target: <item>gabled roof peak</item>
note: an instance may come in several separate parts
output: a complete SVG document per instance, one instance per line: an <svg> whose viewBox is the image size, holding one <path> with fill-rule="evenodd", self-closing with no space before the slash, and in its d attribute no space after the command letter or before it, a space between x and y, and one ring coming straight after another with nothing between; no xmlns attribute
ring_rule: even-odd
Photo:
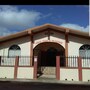
<svg viewBox="0 0 90 90"><path fill-rule="evenodd" d="M50 28L56 30L63 32L67 32L68 33L82 36L89 37L90 39L89 34L88 32L84 32L79 30L72 29L60 26L48 23L46 23L46 24L38 26L31 28L25 30L17 33L6 36L0 37L0 43L2 41L9 40L9 39L18 37L31 34L33 31L34 33L44 29Z"/></svg>

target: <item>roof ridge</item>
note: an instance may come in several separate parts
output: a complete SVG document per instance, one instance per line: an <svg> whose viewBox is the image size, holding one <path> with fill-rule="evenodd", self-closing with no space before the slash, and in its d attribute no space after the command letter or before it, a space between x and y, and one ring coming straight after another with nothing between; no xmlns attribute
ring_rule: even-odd
<svg viewBox="0 0 90 90"><path fill-rule="evenodd" d="M58 30L64 32L66 32L68 29L70 34L71 33L78 35L90 37L89 34L89 32L86 32L74 29L68 28L61 26L56 25L48 23L41 25L27 29L16 33L5 36L1 37L3 36L0 36L0 41L3 41L5 38L5 41L8 37L8 39L17 37L25 35L31 34L31 31L37 32L43 29L49 28Z"/></svg>

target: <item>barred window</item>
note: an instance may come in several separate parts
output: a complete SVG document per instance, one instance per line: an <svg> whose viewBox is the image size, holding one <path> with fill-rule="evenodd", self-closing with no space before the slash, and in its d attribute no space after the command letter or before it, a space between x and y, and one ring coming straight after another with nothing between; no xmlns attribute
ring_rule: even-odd
<svg viewBox="0 0 90 90"><path fill-rule="evenodd" d="M8 54L9 58L11 56L20 56L21 54L21 48L17 45L12 45L9 49Z"/></svg>
<svg viewBox="0 0 90 90"><path fill-rule="evenodd" d="M82 45L79 49L79 56L84 57L90 57L90 45L86 44Z"/></svg>

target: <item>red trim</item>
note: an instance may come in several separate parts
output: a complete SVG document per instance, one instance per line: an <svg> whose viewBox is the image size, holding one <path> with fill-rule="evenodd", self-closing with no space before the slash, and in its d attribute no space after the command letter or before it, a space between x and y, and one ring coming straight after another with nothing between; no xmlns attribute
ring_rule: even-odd
<svg viewBox="0 0 90 90"><path fill-rule="evenodd" d="M18 78L17 77L18 65L19 61L19 57L17 56L15 60L15 64L14 73L14 79Z"/></svg>
<svg viewBox="0 0 90 90"><path fill-rule="evenodd" d="M42 30L37 32L33 32L33 35L40 34L40 33L48 31L46 30L48 29L44 29Z"/></svg>
<svg viewBox="0 0 90 90"><path fill-rule="evenodd" d="M56 56L56 79L59 80L60 80L60 56Z"/></svg>
<svg viewBox="0 0 90 90"><path fill-rule="evenodd" d="M50 30L61 34L65 34L65 32L53 29Z"/></svg>
<svg viewBox="0 0 90 90"><path fill-rule="evenodd" d="M14 67L16 66L6 65L1 65L0 67ZM17 66L20 67L34 67L32 66Z"/></svg>
<svg viewBox="0 0 90 90"><path fill-rule="evenodd" d="M79 77L79 81L82 81L82 61L80 57L78 57L78 71Z"/></svg>
<svg viewBox="0 0 90 90"><path fill-rule="evenodd" d="M34 79L37 79L37 63L38 57L36 56L34 56Z"/></svg>
<svg viewBox="0 0 90 90"><path fill-rule="evenodd" d="M65 56L68 57L68 33L65 33ZM68 67L68 58L66 58L66 67Z"/></svg>
<svg viewBox="0 0 90 90"><path fill-rule="evenodd" d="M82 69L90 69L90 68L89 68L85 67L87 68L83 67Z"/></svg>
<svg viewBox="0 0 90 90"><path fill-rule="evenodd" d="M36 32L33 32L34 35L40 33L49 31L53 31L59 33L65 34L65 32L64 31L54 30L56 29L52 29L48 28L50 29L44 29L40 31Z"/></svg>
<svg viewBox="0 0 90 90"><path fill-rule="evenodd" d="M20 67L34 67L32 66L17 66Z"/></svg>
<svg viewBox="0 0 90 90"><path fill-rule="evenodd" d="M31 40L30 47L31 45L30 50L30 58L31 56L30 61L30 66L32 66L33 60L33 36L34 35L30 36Z"/></svg>
<svg viewBox="0 0 90 90"><path fill-rule="evenodd" d="M59 67L62 69L78 69L78 67Z"/></svg>
<svg viewBox="0 0 90 90"><path fill-rule="evenodd" d="M90 39L90 37L88 36L84 36L73 33L70 33L71 36L73 36L86 39Z"/></svg>
<svg viewBox="0 0 90 90"><path fill-rule="evenodd" d="M14 67L16 66L6 65L1 65L0 67Z"/></svg>
<svg viewBox="0 0 90 90"><path fill-rule="evenodd" d="M28 67L32 67L32 64L33 58L30 58L30 66Z"/></svg>

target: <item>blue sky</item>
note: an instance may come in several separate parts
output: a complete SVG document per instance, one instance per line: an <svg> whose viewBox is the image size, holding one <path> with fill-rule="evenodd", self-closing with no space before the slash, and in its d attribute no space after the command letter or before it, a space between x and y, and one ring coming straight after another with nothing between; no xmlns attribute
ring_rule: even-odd
<svg viewBox="0 0 90 90"><path fill-rule="evenodd" d="M89 30L89 6L87 5L0 5L0 36L8 35L9 34L18 32L29 28L41 25L48 23L54 24L60 26L76 29L83 31L84 31L88 32Z"/></svg>

